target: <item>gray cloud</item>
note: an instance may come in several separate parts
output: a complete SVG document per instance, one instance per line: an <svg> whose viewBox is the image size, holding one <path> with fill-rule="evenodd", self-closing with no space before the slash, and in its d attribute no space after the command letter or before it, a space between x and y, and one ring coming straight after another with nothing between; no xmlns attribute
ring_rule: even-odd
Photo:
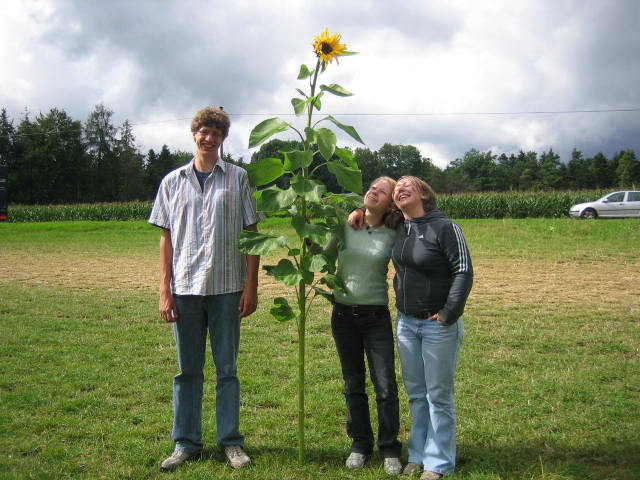
<svg viewBox="0 0 640 480"><path fill-rule="evenodd" d="M358 2L273 0L268 2L136 1L89 2L82 0L50 0L42 3L0 4L0 57L7 66L0 75L0 102L15 119L26 109L45 112L54 107L65 109L72 117L84 120L95 104L102 102L115 111L114 122L132 121L141 149L159 149L164 142L172 149L191 149L187 118L205 104L222 105L232 114L233 125L226 151L248 158L246 146L251 127L267 117L292 111L288 101L304 83L294 80L300 63L314 64L310 38L326 27L342 33L348 48L362 53L330 67L322 81L340 83L357 95L349 99L325 98L325 111L344 114L343 122L356 126L370 148L377 149L385 142L413 144L443 165L473 148L515 152L521 149L541 151L552 148L567 158L574 146L589 155L602 151L609 156L619 149L632 148L640 152L640 112L542 114L458 115L462 113L561 111L640 107L640 33L634 24L640 16L640 4L634 0L493 1L489 2L410 0L399 5L380 0Z"/></svg>

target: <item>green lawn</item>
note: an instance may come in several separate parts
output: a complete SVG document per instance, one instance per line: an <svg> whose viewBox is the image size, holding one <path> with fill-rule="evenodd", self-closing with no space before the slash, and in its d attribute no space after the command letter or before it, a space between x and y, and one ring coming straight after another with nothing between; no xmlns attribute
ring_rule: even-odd
<svg viewBox="0 0 640 480"><path fill-rule="evenodd" d="M344 430L345 410L338 362L329 327L329 306L316 303L307 329L307 464L298 465L296 453L296 339L294 323L278 323L267 314L272 298L286 290L263 276L259 311L244 321L239 364L242 384L242 424L253 466L232 472L215 446L214 371L208 359L203 424L206 446L203 458L171 473L159 472L158 463L171 452L172 378L177 368L171 329L157 316L157 271L158 230L141 222L71 222L0 224L0 478L147 479L161 478L314 479L374 479L385 478L377 453L361 472L349 472L342 467L350 446ZM583 221L565 219L461 220L476 268L476 281L465 315L465 337L457 380L459 467L455 479L603 479L630 480L640 478L640 287L640 224L637 220ZM402 440L406 441L410 422L406 396L401 386ZM261 229L288 234L282 222L270 221Z"/></svg>

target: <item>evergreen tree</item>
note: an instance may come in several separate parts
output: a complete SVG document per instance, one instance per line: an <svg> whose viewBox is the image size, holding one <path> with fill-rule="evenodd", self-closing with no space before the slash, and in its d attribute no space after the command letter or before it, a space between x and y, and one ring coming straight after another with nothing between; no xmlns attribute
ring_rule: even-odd
<svg viewBox="0 0 640 480"><path fill-rule="evenodd" d="M626 150L615 156L618 158L618 166L616 170L617 180L617 186L620 188L632 188L634 189L640 186L640 160L638 160L633 150Z"/></svg>
<svg viewBox="0 0 640 480"><path fill-rule="evenodd" d="M127 119L120 129L120 135L115 144L114 153L118 160L122 174L118 200L125 201L148 199L145 183L144 166L144 157L139 152L135 144L135 138L130 124Z"/></svg>
<svg viewBox="0 0 640 480"><path fill-rule="evenodd" d="M85 123L84 131L86 145L89 156L93 174L93 183L94 200L101 201L116 201L120 195L122 175L122 169L115 151L116 143L116 129L111 122L113 111L107 108L102 104L98 104L90 114Z"/></svg>

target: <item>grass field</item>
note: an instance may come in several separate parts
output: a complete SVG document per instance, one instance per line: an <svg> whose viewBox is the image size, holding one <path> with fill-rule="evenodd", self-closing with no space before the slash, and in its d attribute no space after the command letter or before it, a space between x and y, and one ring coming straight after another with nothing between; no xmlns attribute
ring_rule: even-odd
<svg viewBox="0 0 640 480"><path fill-rule="evenodd" d="M329 307L323 303L315 304L308 327L307 368L307 463L301 467L296 460L296 343L293 323L278 324L267 314L273 296L283 293L283 286L262 275L259 311L244 321L239 363L242 386L242 424L253 466L233 472L215 445L214 369L208 360L203 425L207 445L202 459L171 473L161 473L157 463L171 452L172 378L177 369L171 329L157 315L157 258L159 231L143 222L0 223L0 479L123 479L385 479L377 453L361 472L349 472L342 467L350 446L344 430L345 411L339 367L329 327ZM473 257L477 277L465 315L465 337L457 379L459 467L454 479L603 479L630 480L640 478L640 224L637 220L579 221L566 219L460 220ZM406 440L410 423L406 396L401 386L401 440ZM289 233L281 224L273 223L261 229Z"/></svg>

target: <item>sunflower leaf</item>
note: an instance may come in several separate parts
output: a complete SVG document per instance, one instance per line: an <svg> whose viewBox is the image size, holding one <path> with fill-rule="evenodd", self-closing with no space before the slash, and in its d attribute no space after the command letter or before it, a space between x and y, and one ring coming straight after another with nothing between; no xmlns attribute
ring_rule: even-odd
<svg viewBox="0 0 640 480"><path fill-rule="evenodd" d="M300 196L311 202L319 202L324 194L326 193L326 187L323 183L316 181L307 179L299 175L297 175L291 178L291 188Z"/></svg>
<svg viewBox="0 0 640 480"><path fill-rule="evenodd" d="M328 161L330 161L334 153L336 146L337 140L335 135L333 131L329 129L325 128L320 128L315 130L318 147L323 157Z"/></svg>
<svg viewBox="0 0 640 480"><path fill-rule="evenodd" d="M251 255L264 255L276 249L284 247L286 244L286 238L283 236L278 237L271 235L247 230L243 230L238 242L238 249L243 253Z"/></svg>
<svg viewBox="0 0 640 480"><path fill-rule="evenodd" d="M309 70L307 66L303 64L300 67L299 73L297 78L298 80L302 80L307 78L311 76L314 72L313 70Z"/></svg>
<svg viewBox="0 0 640 480"><path fill-rule="evenodd" d="M292 98L291 101L292 104L296 115L299 116L305 113L307 102L307 101L297 98Z"/></svg>
<svg viewBox="0 0 640 480"><path fill-rule="evenodd" d="M297 314L290 306L286 298L282 297L275 297L274 300L274 305L270 308L270 312L273 317L277 320L281 322L289 321L297 316Z"/></svg>
<svg viewBox="0 0 640 480"><path fill-rule="evenodd" d="M249 145L249 149L258 146L270 137L277 133L285 131L290 128L290 125L282 119L276 117L274 118L268 119L256 125L250 134Z"/></svg>
<svg viewBox="0 0 640 480"><path fill-rule="evenodd" d="M254 163L246 165L246 168L249 175L249 179L252 186L259 186L267 184L277 179L284 173L284 169L282 160L277 158L266 158Z"/></svg>
<svg viewBox="0 0 640 480"><path fill-rule="evenodd" d="M341 86L337 84L333 83L335 84L327 85L320 85L320 89L324 91L328 91L328 92L338 96L344 97L353 95L353 94L345 89Z"/></svg>
<svg viewBox="0 0 640 480"><path fill-rule="evenodd" d="M334 123L337 127L341 129L348 134L357 141L364 145L363 141L357 132L354 127L343 124L338 121L332 116L328 116L327 119Z"/></svg>
<svg viewBox="0 0 640 480"><path fill-rule="evenodd" d="M296 193L290 188L286 190L283 190L274 185L272 186L256 192L259 196L257 198L257 207L259 211L266 212L273 212L285 209L295 202L296 197Z"/></svg>
<svg viewBox="0 0 640 480"><path fill-rule="evenodd" d="M335 176L340 186L342 186L345 190L362 194L362 172L356 169L350 168L338 162L328 162L327 165L328 170Z"/></svg>

